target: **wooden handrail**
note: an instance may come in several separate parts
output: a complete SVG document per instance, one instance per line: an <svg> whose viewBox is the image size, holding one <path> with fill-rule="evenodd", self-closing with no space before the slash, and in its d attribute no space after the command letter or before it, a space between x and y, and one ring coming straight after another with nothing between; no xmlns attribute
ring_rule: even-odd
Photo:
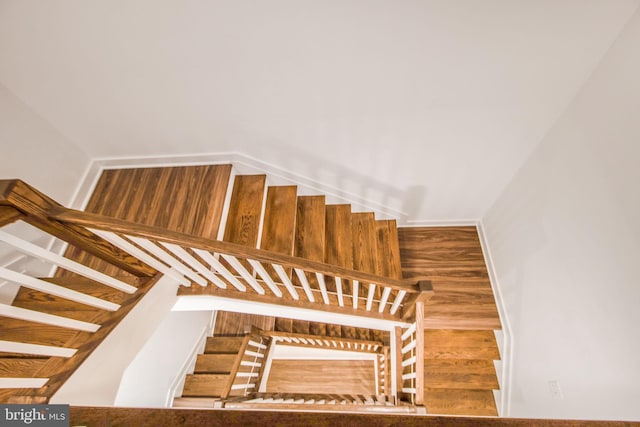
<svg viewBox="0 0 640 427"><path fill-rule="evenodd" d="M384 343L380 341L361 340L341 337L332 337L320 335L305 334L276 331L262 331L260 335L272 337L287 337L291 338L315 340L323 340L341 342L369 346L367 345L378 346L378 350L374 353L382 352L384 347ZM360 350L348 349L344 350L354 351L358 351Z"/></svg>
<svg viewBox="0 0 640 427"><path fill-rule="evenodd" d="M3 223L10 220L21 219L53 236L57 237L114 265L126 271L139 277L151 277L155 275L156 271L125 252L88 231L83 227L70 223L61 222L51 218L50 213L54 210L58 211L67 209L57 202L20 180L0 180L0 206L4 209ZM10 207L20 212L22 216L18 217L12 216L6 217L8 211L3 207Z"/></svg>
<svg viewBox="0 0 640 427"><path fill-rule="evenodd" d="M248 258L263 262L279 264L286 268L297 268L307 271L311 271L330 276L338 276L344 279L374 284L413 294L421 293L418 285L411 281L388 278L320 262L313 261L302 258L249 247L233 243L193 236L173 231L166 230L151 226L139 224L95 214L58 207L51 210L49 214L51 218L64 223L90 228L120 233L185 246L201 249L213 252L229 254L239 258Z"/></svg>

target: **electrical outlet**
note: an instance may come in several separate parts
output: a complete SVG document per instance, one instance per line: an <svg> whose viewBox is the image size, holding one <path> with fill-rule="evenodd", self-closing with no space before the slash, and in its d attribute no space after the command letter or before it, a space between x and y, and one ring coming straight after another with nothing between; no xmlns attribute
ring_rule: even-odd
<svg viewBox="0 0 640 427"><path fill-rule="evenodd" d="M563 400L564 396L560 387L560 384L558 380L553 380L549 381L549 386L553 399L559 400Z"/></svg>

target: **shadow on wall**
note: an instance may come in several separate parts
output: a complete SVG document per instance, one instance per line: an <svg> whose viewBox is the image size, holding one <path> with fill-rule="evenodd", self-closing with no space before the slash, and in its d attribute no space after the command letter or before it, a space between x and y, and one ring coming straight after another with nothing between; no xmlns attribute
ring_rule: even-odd
<svg viewBox="0 0 640 427"><path fill-rule="evenodd" d="M250 168L261 170L268 173L274 184L283 185L298 183L300 194L326 194L328 203L351 203L353 211L374 211L378 219L396 219L399 225L405 224L408 219L414 219L427 199L427 186L417 185L400 188L376 178L376 167L373 166L366 171L355 170L341 165L315 153L293 146L272 141L266 144L245 145L242 149L251 156L241 156L238 162ZM240 167L240 173L247 173Z"/></svg>

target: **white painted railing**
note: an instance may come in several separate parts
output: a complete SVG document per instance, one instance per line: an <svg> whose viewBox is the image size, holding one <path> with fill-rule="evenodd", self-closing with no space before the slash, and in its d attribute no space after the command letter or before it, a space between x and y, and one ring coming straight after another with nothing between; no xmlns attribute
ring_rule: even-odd
<svg viewBox="0 0 640 427"><path fill-rule="evenodd" d="M417 363L423 363L422 360L418 360L417 353L417 332L416 323L412 323L408 328L404 329L401 338L402 346L400 350L401 355L401 361L402 373L401 377L402 381L401 390L402 392L411 396L411 402L415 404L415 398L417 390L416 382L417 382Z"/></svg>

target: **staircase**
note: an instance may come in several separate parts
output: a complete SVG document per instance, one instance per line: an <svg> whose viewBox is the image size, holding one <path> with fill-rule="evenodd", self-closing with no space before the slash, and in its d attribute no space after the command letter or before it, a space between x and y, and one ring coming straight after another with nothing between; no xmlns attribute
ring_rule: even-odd
<svg viewBox="0 0 640 427"><path fill-rule="evenodd" d="M126 291L105 285L104 281L88 279L62 266L48 282L119 306L108 310L22 286L12 306L93 324L92 331L78 331L65 325L35 326L33 321L0 316L0 340L76 350L76 356L47 355L10 351L0 352L0 378L32 378L41 381L19 392L10 388L0 389L0 401L46 401L51 395L163 274L180 280L179 296L209 295L326 312L411 323L417 318L416 301L433 292L404 279L396 221L376 219L372 212L353 212L347 204L328 204L323 195L298 195L296 186L267 186L266 175L239 175L232 179L229 165L104 171L84 214L67 210L48 199L33 213L31 204L0 200L0 225L21 219L71 243L65 257L118 280ZM491 360L499 358L494 341L478 340L477 352L432 353L435 348L461 332L424 330L424 403L429 413L496 415L491 389L498 389ZM251 395L255 404L264 405L264 400L275 399L281 404L303 401L308 403L309 397L258 395L256 390L241 389L231 377L243 360L249 336L209 337L205 352L198 356L194 372L186 377L182 399L176 400L176 406L194 406L194 402L210 407L234 394ZM390 342L389 331L278 317L272 320L275 332L357 341ZM341 407L356 399L323 396L321 400ZM363 398L361 402L377 402L373 406L389 406L388 397ZM243 378L256 378L261 375L258 368ZM222 205L225 199L230 200L225 218ZM470 403L451 404L452 400Z"/></svg>

